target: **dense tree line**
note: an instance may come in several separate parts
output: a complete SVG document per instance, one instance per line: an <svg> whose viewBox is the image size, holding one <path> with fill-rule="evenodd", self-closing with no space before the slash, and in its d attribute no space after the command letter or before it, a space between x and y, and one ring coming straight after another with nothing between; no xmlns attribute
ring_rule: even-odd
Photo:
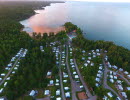
<svg viewBox="0 0 130 100"><path fill-rule="evenodd" d="M33 37L31 37L25 32L20 31L23 27L19 22L19 21L27 18L34 14L34 9L37 9L50 4L50 2L46 2L40 1L38 2L0 2L0 68L1 66L0 72L1 74L4 70L5 66L9 63L11 58L21 49L19 48L24 48L28 49L28 52L26 58L22 60L22 61L19 68L17 73L13 76L12 76L10 81L4 91L4 95L10 100L14 100L18 98L28 91L32 89L39 88L45 88L48 81L46 78L46 72L51 69L55 71L56 72L54 55L51 50L51 47L48 47L50 42L55 41L59 41L64 42L63 36L65 36L65 32L61 32L55 36L54 33L50 33L49 36L46 32L42 37L41 34L36 34L34 33ZM45 49L45 53L40 51L40 47L42 44Z"/></svg>

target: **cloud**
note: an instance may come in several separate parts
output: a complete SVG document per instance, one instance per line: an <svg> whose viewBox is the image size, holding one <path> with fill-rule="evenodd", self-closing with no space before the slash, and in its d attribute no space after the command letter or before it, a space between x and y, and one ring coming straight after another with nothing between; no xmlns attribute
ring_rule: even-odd
<svg viewBox="0 0 130 100"><path fill-rule="evenodd" d="M82 1L95 2L130 2L130 0L66 0L69 1Z"/></svg>

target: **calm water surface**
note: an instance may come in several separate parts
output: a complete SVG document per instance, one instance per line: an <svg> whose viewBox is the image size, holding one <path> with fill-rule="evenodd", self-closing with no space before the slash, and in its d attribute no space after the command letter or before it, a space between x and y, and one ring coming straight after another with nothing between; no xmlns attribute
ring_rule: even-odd
<svg viewBox="0 0 130 100"><path fill-rule="evenodd" d="M83 31L85 33L84 36L92 40L99 40L112 41L116 44L124 47L130 49L130 4L128 3L97 3L79 2L68 2L64 3L61 3L51 4L51 6L47 6L44 10L36 10L37 13L40 13L33 16L26 20L19 22L25 26L26 27L22 30L26 31L31 34L33 32L42 32L40 33L49 32L57 32L64 29L62 26L65 22L70 21L75 24L79 26Z"/></svg>

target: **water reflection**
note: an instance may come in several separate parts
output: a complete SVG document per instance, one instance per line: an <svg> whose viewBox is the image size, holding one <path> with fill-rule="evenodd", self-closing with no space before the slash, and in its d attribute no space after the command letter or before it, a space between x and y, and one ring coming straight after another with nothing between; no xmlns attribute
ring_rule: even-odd
<svg viewBox="0 0 130 100"><path fill-rule="evenodd" d="M35 11L37 14L33 16L26 20L20 22L21 24L25 26L26 27L22 30L25 31L26 31L31 34L33 32L40 33L38 32L43 33L48 33L52 32L56 33L62 30L65 30L63 26L64 24L67 20L66 21L67 17L66 19L67 15L66 6L63 4L57 6L56 4L51 4L51 6L44 7L46 8L43 10L35 10ZM55 9L51 9L52 6ZM64 9L64 11L62 10L60 9Z"/></svg>
<svg viewBox="0 0 130 100"><path fill-rule="evenodd" d="M41 32L41 33L48 32L46 33L54 31L55 33L65 28L61 27L64 23L69 21L77 25L82 29L85 34L83 35L87 38L93 40L100 40L113 41L114 43L124 47L130 49L130 2L129 4L123 3L96 3L78 2L65 2L67 3L51 4L51 6L45 7L45 10L39 10L35 12L39 13L26 20L20 22L26 27L22 30L29 32L27 33L38 32L36 33Z"/></svg>

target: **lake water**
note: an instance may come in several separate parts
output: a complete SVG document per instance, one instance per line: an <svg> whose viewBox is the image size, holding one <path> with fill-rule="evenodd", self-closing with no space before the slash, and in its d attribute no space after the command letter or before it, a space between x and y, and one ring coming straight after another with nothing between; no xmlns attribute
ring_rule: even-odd
<svg viewBox="0 0 130 100"><path fill-rule="evenodd" d="M47 6L44 10L38 10L35 12L40 13L33 16L26 20L19 22L25 26L26 27L22 30L26 31L31 34L33 32L42 32L40 33L49 32L57 32L64 29L62 26L64 23L69 21L77 25L82 29L85 34L83 35L89 39L94 40L99 40L112 41L116 44L124 47L130 49L130 3L97 3L79 2L68 2L64 3L59 3L51 4L51 6Z"/></svg>

